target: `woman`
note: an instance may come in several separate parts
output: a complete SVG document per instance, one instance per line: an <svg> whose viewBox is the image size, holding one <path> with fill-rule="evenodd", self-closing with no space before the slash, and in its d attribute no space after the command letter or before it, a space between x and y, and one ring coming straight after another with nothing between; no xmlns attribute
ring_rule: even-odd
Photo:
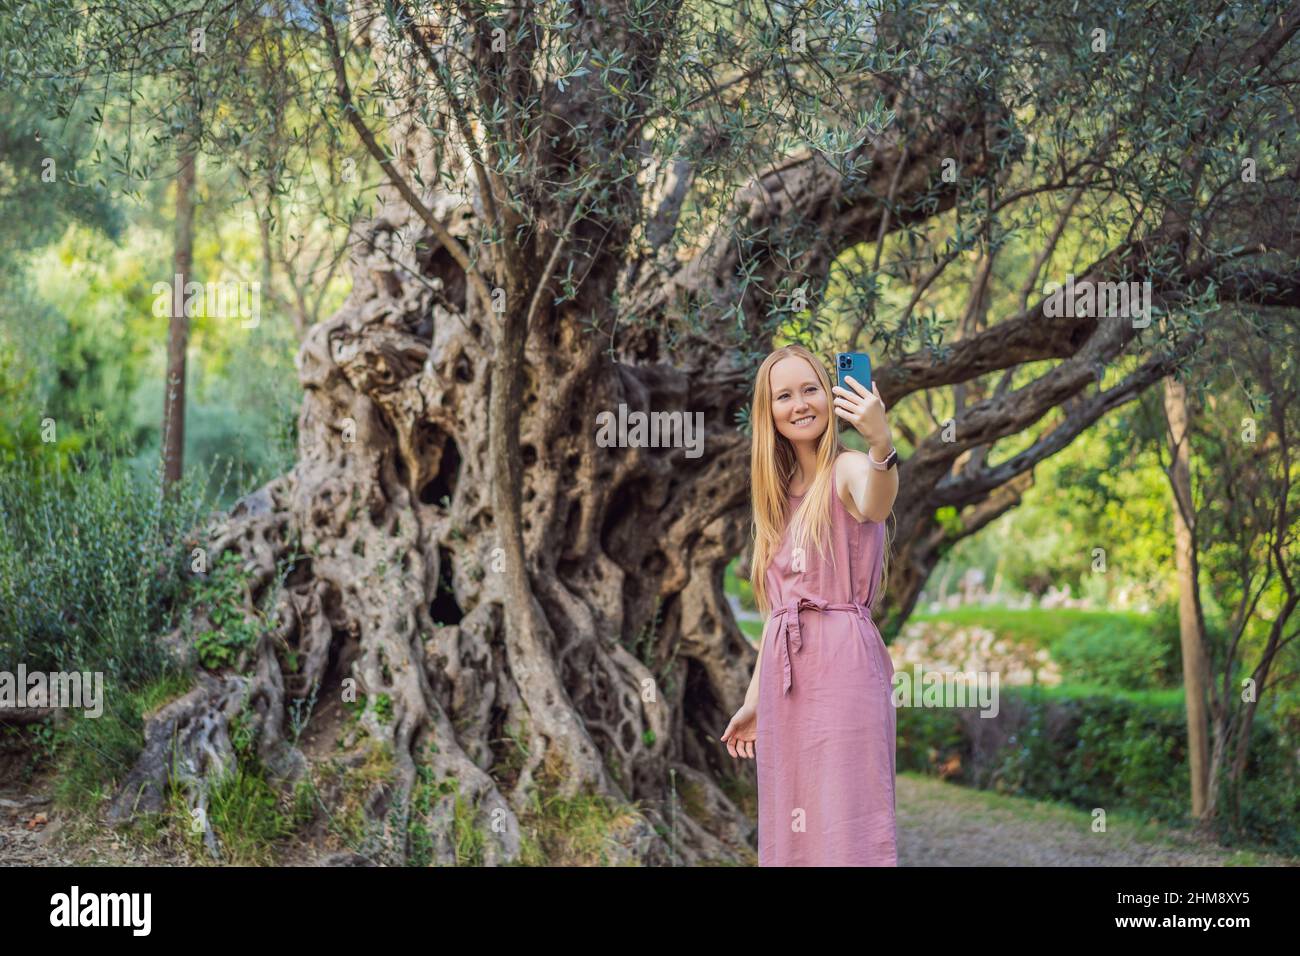
<svg viewBox="0 0 1300 956"><path fill-rule="evenodd" d="M755 542L752 567L754 593L760 608L769 615L747 697L722 736L732 757L757 758L759 866L854 865L897 865L895 810L895 712L889 697L894 667L871 615L884 576L885 522L897 494L898 478L885 408L877 390L847 379L854 391L832 386L823 366L805 347L789 346L770 353L757 374L752 411L752 491ZM868 443L870 455L841 447L830 412L851 424Z"/></svg>

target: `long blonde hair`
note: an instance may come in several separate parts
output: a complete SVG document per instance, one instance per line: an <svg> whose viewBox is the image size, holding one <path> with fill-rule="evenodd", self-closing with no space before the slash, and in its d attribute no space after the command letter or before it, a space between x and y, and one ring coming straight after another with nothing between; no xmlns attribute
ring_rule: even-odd
<svg viewBox="0 0 1300 956"><path fill-rule="evenodd" d="M751 411L751 489L753 520L753 551L751 563L751 583L755 600L762 614L771 610L766 588L766 570L779 549L787 518L789 484L798 465L792 443L777 431L773 420L770 371L779 360L793 356L804 358L813 369L827 397L829 422L818 442L816 454L816 473L800 505L790 518L795 546L807 548L809 542L819 553L829 538L835 460L845 449L839 440L830 379L823 364L804 346L790 345L775 350L766 357L757 374ZM893 535L886 520L884 549L878 598L883 596L889 572L889 557Z"/></svg>

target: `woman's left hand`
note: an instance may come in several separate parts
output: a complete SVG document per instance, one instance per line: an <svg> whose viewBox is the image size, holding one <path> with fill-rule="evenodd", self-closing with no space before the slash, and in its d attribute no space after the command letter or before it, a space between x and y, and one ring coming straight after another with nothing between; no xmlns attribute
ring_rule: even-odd
<svg viewBox="0 0 1300 956"><path fill-rule="evenodd" d="M835 414L852 425L866 441L871 448L889 448L892 444L885 406L873 380L871 392L850 376L846 376L845 382L853 387L853 392L839 386L833 386Z"/></svg>

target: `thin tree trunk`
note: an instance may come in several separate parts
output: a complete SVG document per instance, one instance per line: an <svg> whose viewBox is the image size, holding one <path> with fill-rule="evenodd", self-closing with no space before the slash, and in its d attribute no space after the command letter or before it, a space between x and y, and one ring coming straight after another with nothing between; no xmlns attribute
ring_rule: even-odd
<svg viewBox="0 0 1300 956"><path fill-rule="evenodd" d="M176 188L176 228L174 253L173 298L167 338L167 366L162 428L163 491L170 495L181 478L183 462L186 373L186 355L189 327L189 320L185 310L185 288L192 271L192 256L195 182L195 158L193 138L187 137L181 141Z"/></svg>
<svg viewBox="0 0 1300 956"><path fill-rule="evenodd" d="M1177 506L1174 510L1176 567L1179 590L1179 616L1188 734L1188 747L1191 778L1192 817L1202 821L1207 814L1209 785L1208 718L1206 699L1208 676L1202 630L1197 607L1197 580L1194 535L1195 516L1191 492L1186 387L1172 376L1164 378L1164 409L1167 422L1172 458L1169 475Z"/></svg>

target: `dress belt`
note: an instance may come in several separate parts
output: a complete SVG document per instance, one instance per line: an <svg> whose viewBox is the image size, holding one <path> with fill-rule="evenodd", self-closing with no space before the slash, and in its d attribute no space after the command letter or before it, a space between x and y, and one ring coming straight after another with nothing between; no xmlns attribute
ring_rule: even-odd
<svg viewBox="0 0 1300 956"><path fill-rule="evenodd" d="M796 653L801 649L802 641L799 618L799 612L813 610L820 612L837 611L857 612L865 623L871 623L870 611L861 603L826 603L804 598L774 609L771 620L783 619L776 624L780 629L777 639L781 651L783 671L783 696L789 693L792 683L791 646Z"/></svg>

